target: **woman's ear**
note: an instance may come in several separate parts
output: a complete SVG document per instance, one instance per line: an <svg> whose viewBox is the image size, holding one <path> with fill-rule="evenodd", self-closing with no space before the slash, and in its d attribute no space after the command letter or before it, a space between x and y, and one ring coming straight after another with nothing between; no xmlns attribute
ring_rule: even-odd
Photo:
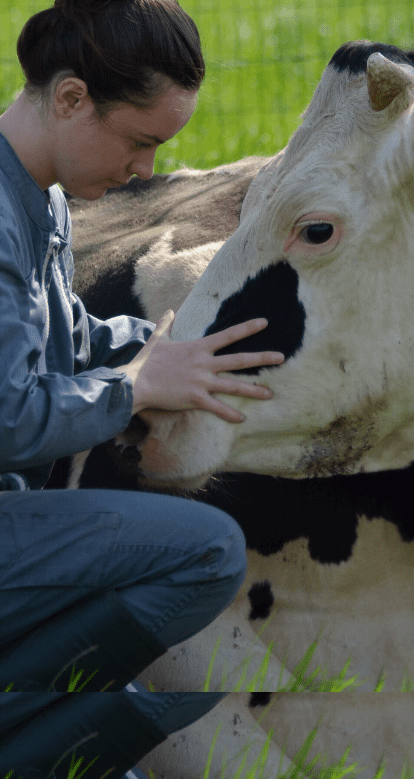
<svg viewBox="0 0 414 779"><path fill-rule="evenodd" d="M68 77L60 81L55 90L54 99L54 107L57 114L61 116L67 116L72 115L74 111L87 106L89 108L91 104L91 100L89 96L87 85L84 81L75 77Z"/></svg>

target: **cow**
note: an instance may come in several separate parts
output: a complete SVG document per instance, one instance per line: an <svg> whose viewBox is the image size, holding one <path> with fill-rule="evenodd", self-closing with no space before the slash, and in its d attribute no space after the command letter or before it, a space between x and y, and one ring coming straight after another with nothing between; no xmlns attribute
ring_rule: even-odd
<svg viewBox="0 0 414 779"><path fill-rule="evenodd" d="M170 650L141 674L140 681L158 690L219 689L302 693L341 691L343 696L365 692L372 703L378 691L396 694L414 688L414 525L410 503L413 474L413 420L412 355L414 204L412 195L414 72L411 56L393 47L359 40L342 46L329 62L301 124L284 151L269 159L252 158L210 171L183 171L146 182L134 181L94 203L70 201L74 229L75 287L92 313L103 318L125 312L154 320L169 306L177 310L172 339L189 340L254 316L267 316L269 328L234 348L281 350L286 358L281 366L245 372L243 379L268 384L275 394L272 401L229 400L246 414L246 422L234 426L203 411L142 412L118 438L72 459L69 477L61 463L48 486L105 487L175 492L222 507L238 520L245 534L248 550L248 575L234 603L204 631Z"/></svg>

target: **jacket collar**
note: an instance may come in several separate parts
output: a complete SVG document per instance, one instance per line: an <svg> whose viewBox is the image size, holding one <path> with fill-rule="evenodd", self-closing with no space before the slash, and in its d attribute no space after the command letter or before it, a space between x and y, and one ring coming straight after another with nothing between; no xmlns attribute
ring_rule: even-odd
<svg viewBox="0 0 414 779"><path fill-rule="evenodd" d="M42 228L50 232L54 232L56 227L54 219L49 210L49 199L48 194L41 189L25 168L9 143L4 136L0 132L0 166L9 178L16 189L29 216Z"/></svg>

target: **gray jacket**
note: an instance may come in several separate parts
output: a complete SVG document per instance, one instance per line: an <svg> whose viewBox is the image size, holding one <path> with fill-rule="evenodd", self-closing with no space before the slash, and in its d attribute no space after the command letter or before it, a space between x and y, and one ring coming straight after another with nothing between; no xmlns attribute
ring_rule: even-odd
<svg viewBox="0 0 414 779"><path fill-rule="evenodd" d="M150 337L154 324L125 315L102 321L87 314L81 301L72 291L73 261L71 249L71 221L65 198L57 184L44 193L26 170L4 137L0 133L0 473L11 471L23 474L32 488L40 488L47 481L54 459L90 448L110 439L126 427L130 421L132 405L132 383L126 375L109 367L128 362Z"/></svg>

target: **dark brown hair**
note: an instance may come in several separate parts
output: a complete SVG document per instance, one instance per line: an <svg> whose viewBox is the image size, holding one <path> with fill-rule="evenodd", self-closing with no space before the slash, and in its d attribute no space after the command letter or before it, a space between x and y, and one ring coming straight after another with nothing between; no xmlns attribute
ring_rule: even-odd
<svg viewBox="0 0 414 779"><path fill-rule="evenodd" d="M165 77L184 89L194 91L198 89L204 77L205 69L197 26L175 0L57 0L53 7L36 14L27 21L18 39L17 54L26 78L25 89L29 95L44 96L54 76L61 72L71 73L86 82L89 94L100 117L113 105L120 102L131 103L139 107L149 106L166 88Z"/></svg>

